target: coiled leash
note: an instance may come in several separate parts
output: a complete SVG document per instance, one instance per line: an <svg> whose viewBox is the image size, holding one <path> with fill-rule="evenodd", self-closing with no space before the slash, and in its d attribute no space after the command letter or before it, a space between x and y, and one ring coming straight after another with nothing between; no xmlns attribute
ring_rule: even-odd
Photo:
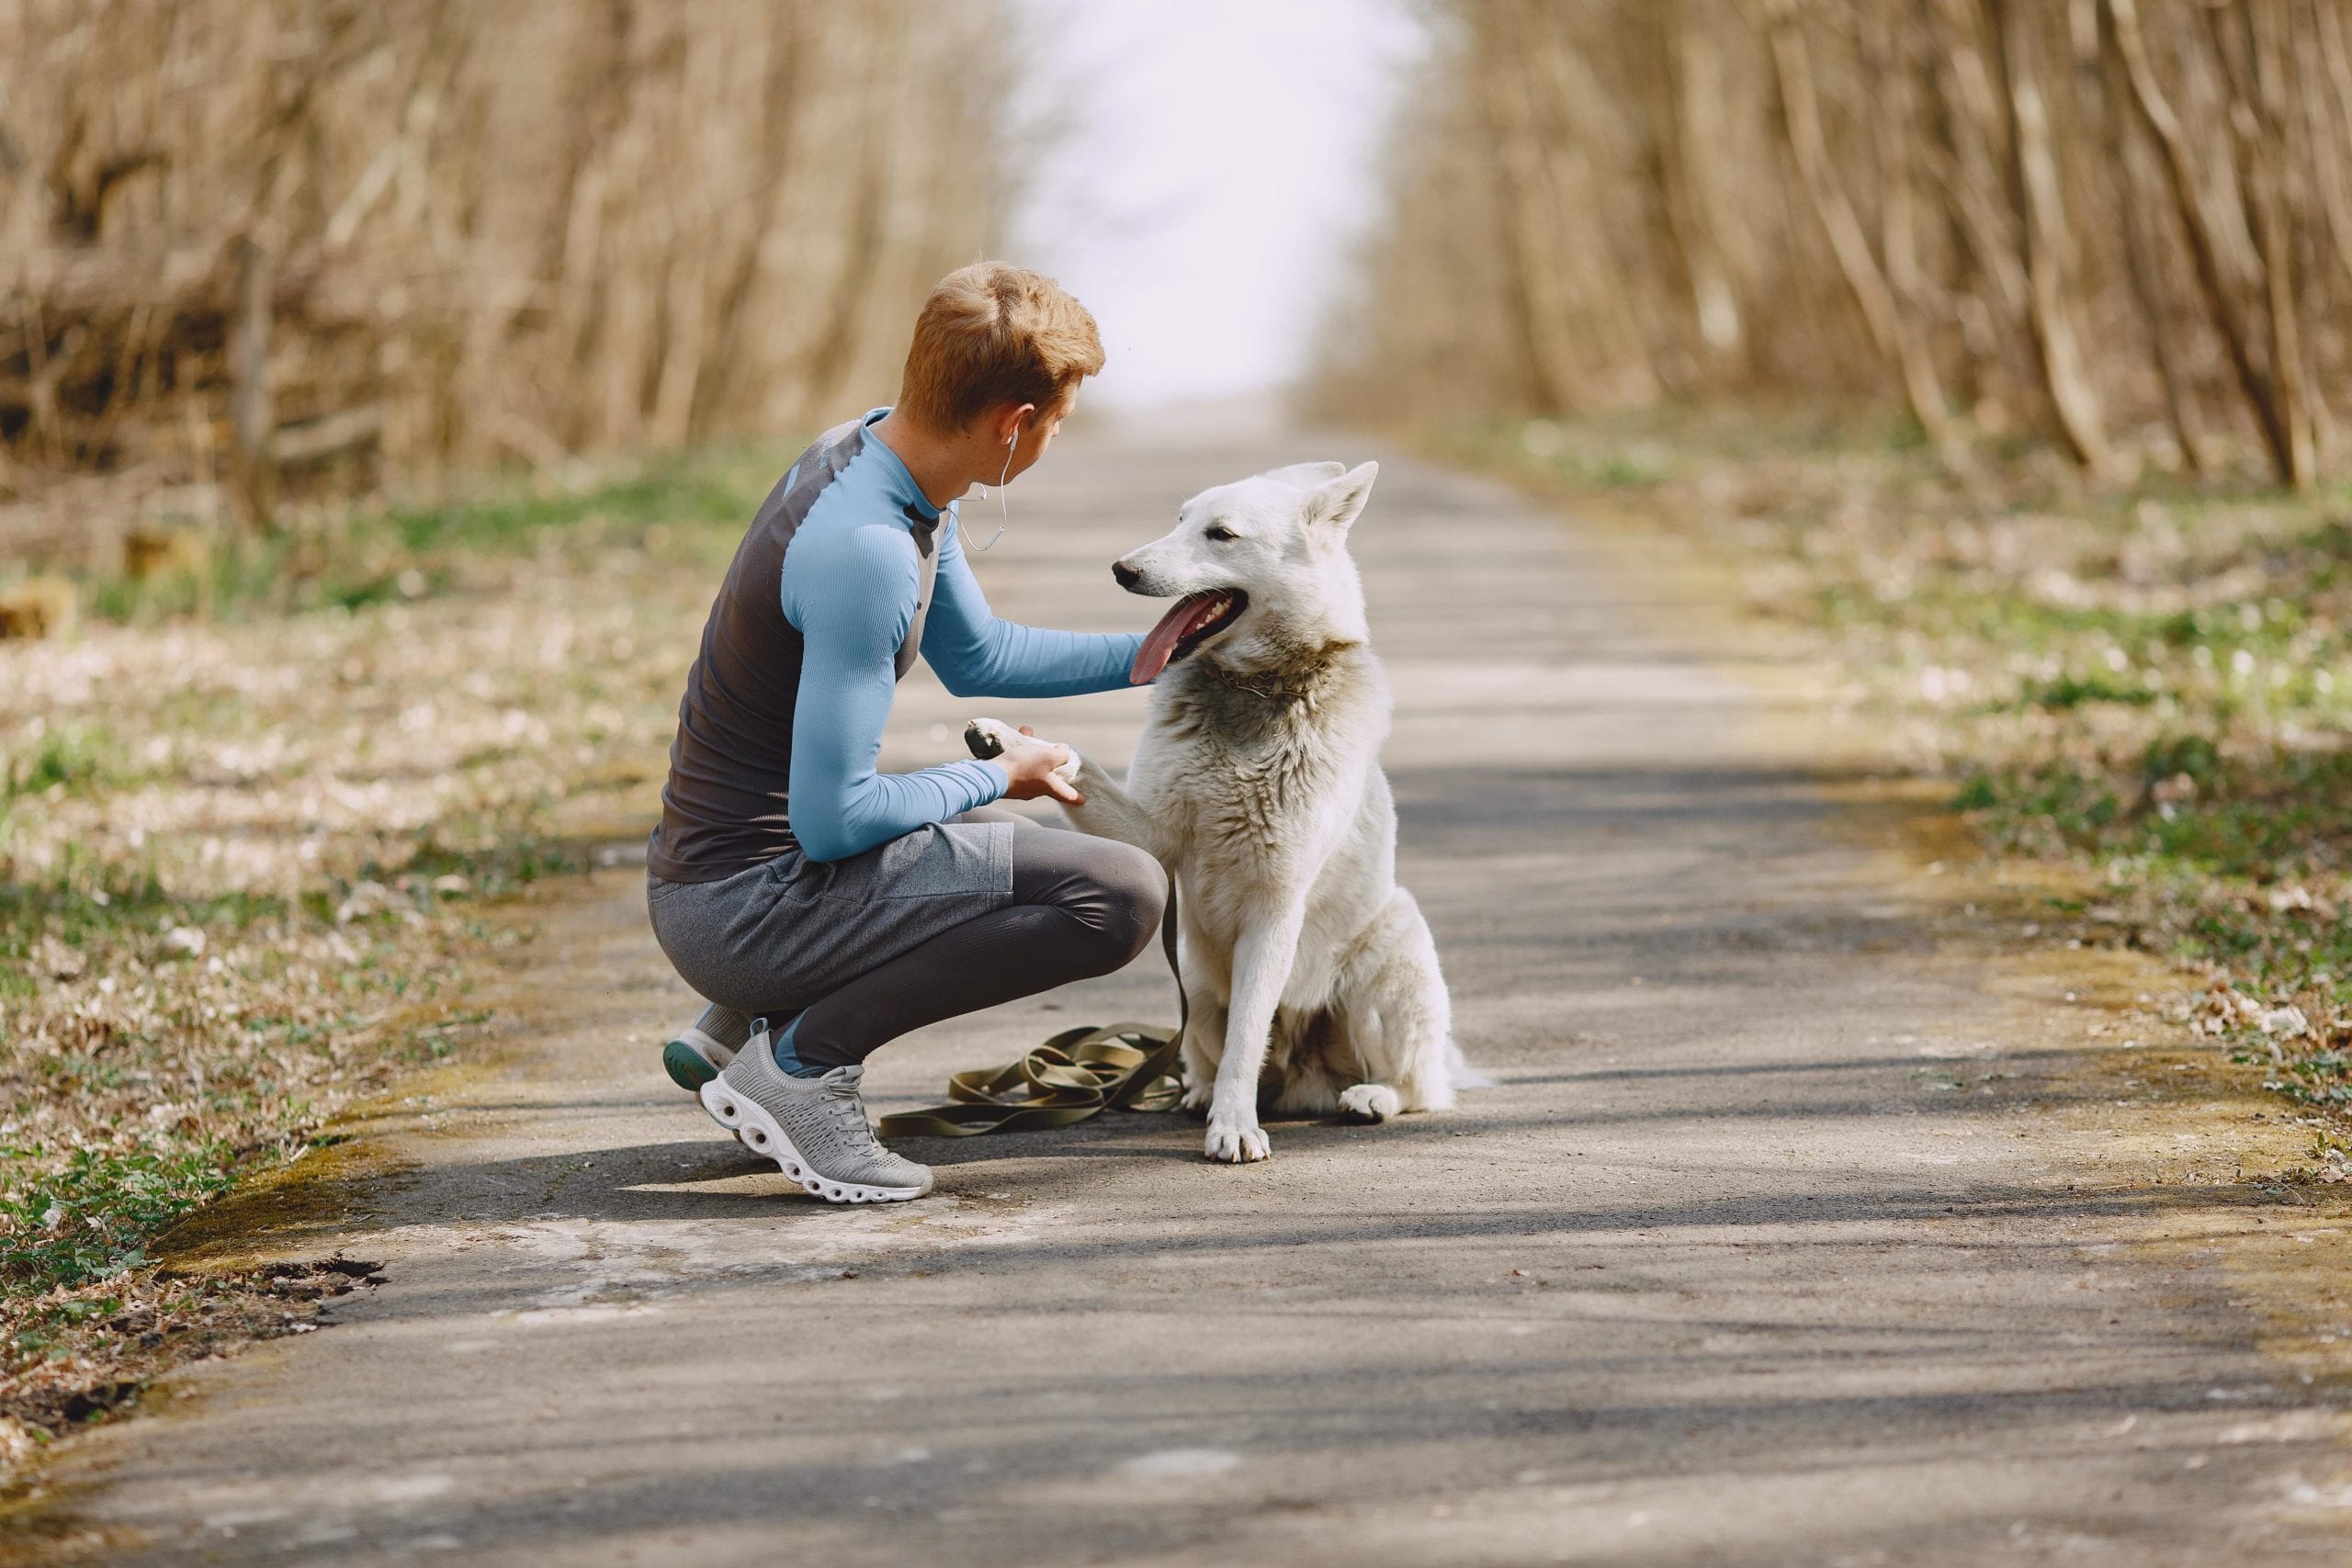
<svg viewBox="0 0 2352 1568"><path fill-rule="evenodd" d="M951 1104L882 1116L876 1128L881 1137L962 1137L998 1133L1031 1132L1072 1125L1112 1109L1153 1112L1175 1110L1183 1089L1177 1058L1189 1011L1177 946L1177 888L1171 874L1161 931L1163 952L1179 995L1179 1021L1172 1029L1131 1021L1069 1029L1057 1033L1013 1062L993 1069L971 1069L951 1075L948 1087ZM966 732L967 747L983 761L998 753L995 739L973 727Z"/></svg>

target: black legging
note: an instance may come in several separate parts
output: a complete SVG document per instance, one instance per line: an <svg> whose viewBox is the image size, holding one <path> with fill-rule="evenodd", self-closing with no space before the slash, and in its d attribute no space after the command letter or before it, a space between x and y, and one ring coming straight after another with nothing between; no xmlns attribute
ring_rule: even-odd
<svg viewBox="0 0 2352 1568"><path fill-rule="evenodd" d="M1124 843L1043 826L1011 812L981 807L962 819L1013 822L1012 904L955 927L869 971L808 1008L792 1026L792 1049L804 1066L825 1068L862 1062L877 1047L919 1027L1124 967L1149 942L1162 918L1167 886L1164 871L1148 853Z"/></svg>

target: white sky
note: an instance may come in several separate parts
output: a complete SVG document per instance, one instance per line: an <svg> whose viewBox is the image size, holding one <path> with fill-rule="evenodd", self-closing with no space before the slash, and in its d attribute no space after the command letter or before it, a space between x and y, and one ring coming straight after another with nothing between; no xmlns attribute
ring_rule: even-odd
<svg viewBox="0 0 2352 1568"><path fill-rule="evenodd" d="M1022 54L1031 71L1019 97L1025 118L1050 140L1016 210L1009 255L1053 275L1088 304L1102 328L1108 362L1089 400L1126 409L1266 393L1295 374L1358 235L1377 212L1377 160L1402 73L1425 45L1410 0L1021 0Z"/></svg>

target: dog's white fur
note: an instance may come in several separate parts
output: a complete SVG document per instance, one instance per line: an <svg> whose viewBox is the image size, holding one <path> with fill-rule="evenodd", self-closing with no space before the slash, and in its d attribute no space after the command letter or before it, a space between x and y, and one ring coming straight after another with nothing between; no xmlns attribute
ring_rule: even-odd
<svg viewBox="0 0 2352 1568"><path fill-rule="evenodd" d="M1174 530L1118 562L1120 580L1135 592L1173 597L1208 589L1239 589L1248 604L1160 675L1125 788L1088 758L1077 780L1087 804L1065 808L1080 829L1138 845L1175 871L1182 897L1181 953L1191 1015L1182 1046L1188 1109L1206 1109L1208 1157L1236 1163L1267 1158L1270 1142L1258 1119L1261 1093L1276 1112L1338 1113L1363 1122L1453 1106L1461 1057L1451 1037L1450 1003L1432 940L1414 898L1394 880L1396 813L1378 756L1393 705L1384 669L1371 650L1360 581L1345 537L1367 502L1378 466L1322 463L1289 467L1202 492L1182 506Z"/></svg>

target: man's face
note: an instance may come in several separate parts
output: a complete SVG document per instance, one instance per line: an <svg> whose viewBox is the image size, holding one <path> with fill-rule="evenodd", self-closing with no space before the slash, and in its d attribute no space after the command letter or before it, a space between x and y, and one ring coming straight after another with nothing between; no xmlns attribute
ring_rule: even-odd
<svg viewBox="0 0 2352 1568"><path fill-rule="evenodd" d="M1058 431L1061 423L1074 409L1076 393L1072 391L1056 409L1034 414L1020 426L1011 457L1011 465L1004 476L1008 480L1023 473L1040 458Z"/></svg>

